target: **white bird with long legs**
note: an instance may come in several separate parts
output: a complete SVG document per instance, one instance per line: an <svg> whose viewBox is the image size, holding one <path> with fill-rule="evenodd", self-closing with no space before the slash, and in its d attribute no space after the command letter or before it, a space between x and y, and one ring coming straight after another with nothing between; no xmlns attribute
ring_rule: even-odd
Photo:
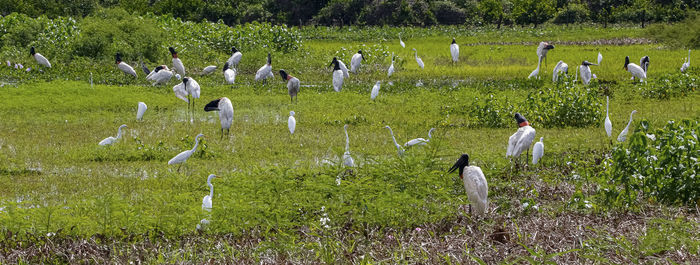
<svg viewBox="0 0 700 265"><path fill-rule="evenodd" d="M390 77L391 77L391 76L394 72L395 71L394 64L395 57L392 52L392 61L390 67L388 69L387 76Z"/></svg>
<svg viewBox="0 0 700 265"><path fill-rule="evenodd" d="M209 187L210 191L209 195L204 196L202 202L202 209L209 212L212 210L213 206L212 202L214 189L213 185L211 182L213 179L219 177L214 174L210 174L207 179L207 186Z"/></svg>
<svg viewBox="0 0 700 265"><path fill-rule="evenodd" d="M484 175L480 167L469 165L469 154L462 154L456 163L449 169L448 173L451 173L458 169L460 179L462 180L470 203L470 215L474 207L474 215L479 216L485 214L488 208L488 185Z"/></svg>
<svg viewBox="0 0 700 265"><path fill-rule="evenodd" d="M509 138L507 151L506 153L506 157L512 157L517 159L523 151L528 151L536 135L535 129L531 127L529 123L520 113L515 113L515 119L519 127L519 129Z"/></svg>
<svg viewBox="0 0 700 265"><path fill-rule="evenodd" d="M456 41L454 37L450 46L450 51L453 63L456 63L459 59L459 46Z"/></svg>
<svg viewBox="0 0 700 265"><path fill-rule="evenodd" d="M229 64L228 62L224 64L223 73L225 81L228 84L234 84L235 82L236 75L236 71L235 69L231 69Z"/></svg>
<svg viewBox="0 0 700 265"><path fill-rule="evenodd" d="M172 58L173 67L176 72L182 76L185 76L185 69L184 65L181 60L181 59L178 58L178 54L173 47L170 47L168 48L171 54Z"/></svg>
<svg viewBox="0 0 700 265"><path fill-rule="evenodd" d="M228 138L233 120L234 110L231 101L226 97L222 97L212 101L205 105L204 110L205 112L214 111L219 111L219 116L221 127L221 140L224 134L224 129Z"/></svg>
<svg viewBox="0 0 700 265"><path fill-rule="evenodd" d="M161 66L157 66L147 77L147 81L148 80L152 81L154 86L160 84L165 84L171 80L173 76L173 72L166 67L168 66L163 65L159 65Z"/></svg>
<svg viewBox="0 0 700 265"><path fill-rule="evenodd" d="M118 141L121 138L122 134L122 129L127 127L127 125L126 124L122 124L122 125L118 127L118 131L116 137L111 136L106 138L99 142L99 145L102 146L111 145Z"/></svg>
<svg viewBox="0 0 700 265"><path fill-rule="evenodd" d="M584 60L581 65L580 68L580 72L582 80L582 82L584 85L588 85L589 84L592 77L592 74L589 66L593 65L597 65L598 64L593 64L589 62Z"/></svg>
<svg viewBox="0 0 700 265"><path fill-rule="evenodd" d="M540 42L538 46L537 51L538 58L541 58L545 63L545 67L546 69L546 64L547 54L549 50L554 49L554 46L550 44L547 42Z"/></svg>
<svg viewBox="0 0 700 265"><path fill-rule="evenodd" d="M414 47L412 50L414 51L414 56L416 61L418 65L421 69L424 69L424 64L422 59L418 56L417 55L417 51Z"/></svg>
<svg viewBox="0 0 700 265"><path fill-rule="evenodd" d="M116 63L118 68L123 72L134 77L137 77L137 75L134 69L129 65L123 62L121 58L121 54L120 53L116 53L115 58Z"/></svg>
<svg viewBox="0 0 700 265"><path fill-rule="evenodd" d="M646 77L646 73L643 68L638 65L629 62L629 56L626 56L625 61L624 67L623 68L631 73L632 77L632 79L637 78L641 81L646 80L647 76Z"/></svg>
<svg viewBox="0 0 700 265"><path fill-rule="evenodd" d="M352 56L351 61L351 66L350 71L356 74L360 67L364 58L362 51L363 50L358 50L358 52Z"/></svg>
<svg viewBox="0 0 700 265"><path fill-rule="evenodd" d="M180 153L168 161L168 165L180 164L178 166L178 172L179 172L181 165L187 161L196 150L200 142L200 137L203 137L204 135L200 133L195 138L195 143L194 147L190 150L187 150Z"/></svg>
<svg viewBox="0 0 700 265"><path fill-rule="evenodd" d="M263 85L266 84L266 79L268 79L272 73L271 60L271 55L272 54L268 53L267 58L267 63L264 65L256 72L255 81L261 81L262 79Z"/></svg>
<svg viewBox="0 0 700 265"><path fill-rule="evenodd" d="M190 77L184 77L182 83L184 84L189 96L191 100L192 106L191 108L192 116L194 116L195 110L195 99L199 99L201 94L201 88L197 81ZM188 107L189 109L189 105L188 103Z"/></svg>
<svg viewBox="0 0 700 265"><path fill-rule="evenodd" d="M603 57L601 53L599 51L597 58L597 64L600 65L603 59Z"/></svg>
<svg viewBox="0 0 700 265"><path fill-rule="evenodd" d="M39 53L38 54L35 50L35 47L32 46L30 49L30 53L31 55L37 62L39 64L46 67L51 68L51 64L44 56Z"/></svg>
<svg viewBox="0 0 700 265"><path fill-rule="evenodd" d="M348 125L349 124L345 124L344 127L345 134L346 136L346 140L345 151L343 155L343 164L347 167L353 167L355 166L354 161L350 153L349 144L349 136L347 131Z"/></svg>
<svg viewBox="0 0 700 265"><path fill-rule="evenodd" d="M428 133L428 139L421 138L417 138L410 140L404 144L404 147L408 148L409 147L417 145L427 145L432 138L432 133L435 129L436 128L431 128Z"/></svg>
<svg viewBox="0 0 700 265"><path fill-rule="evenodd" d="M541 64L542 58L541 56L538 60L537 68L531 72L531 73L528 77L528 79L534 78L533 77L537 79L538 77L539 72Z"/></svg>
<svg viewBox="0 0 700 265"><path fill-rule="evenodd" d="M393 135L393 131L388 125L384 127L389 130L394 144L397 149L397 152L399 156L402 156L404 153L404 149L398 143L395 138L394 133Z"/></svg>
<svg viewBox="0 0 700 265"><path fill-rule="evenodd" d="M680 70L683 74L690 66L690 54L691 50L689 48L688 53L688 57L687 57L685 62L682 65L680 69Z"/></svg>
<svg viewBox="0 0 700 265"><path fill-rule="evenodd" d="M606 96L606 117L604 123L605 132L609 138L612 137L612 125L611 121L609 117L609 96Z"/></svg>
<svg viewBox="0 0 700 265"><path fill-rule="evenodd" d="M568 64L560 60L556 65L553 71L553 82L557 82L562 74L565 76L568 74Z"/></svg>
<svg viewBox="0 0 700 265"><path fill-rule="evenodd" d="M334 59L331 64L334 66L333 71L333 79L332 81L333 87L336 92L340 92L342 90L342 86L344 81L344 74L340 67L340 61L339 61L334 58Z"/></svg>
<svg viewBox="0 0 700 265"><path fill-rule="evenodd" d="M210 65L206 67L202 70L202 75L208 75L214 72L218 67L214 65Z"/></svg>
<svg viewBox="0 0 700 265"><path fill-rule="evenodd" d="M630 115L630 118L628 123L626 127L622 130L618 136L617 140L618 142L622 142L626 141L629 128L630 127L633 120L633 115L638 112L635 110L633 110Z"/></svg>
<svg viewBox="0 0 700 265"><path fill-rule="evenodd" d="M291 134L293 135L295 131L296 125L296 121L295 116L294 118L295 112L291 110L289 115L290 115L288 119L288 128Z"/></svg>
<svg viewBox="0 0 700 265"><path fill-rule="evenodd" d="M297 78L290 75L283 69L279 71L282 80L287 82L288 94L290 97L290 104L294 100L298 99L297 96L300 90L300 82Z"/></svg>
<svg viewBox="0 0 700 265"><path fill-rule="evenodd" d="M329 66L330 67L331 65L332 67L335 62L338 62L339 67L343 74L344 78L348 78L349 76L349 71L345 64L341 61L343 60L338 60L335 56Z"/></svg>
<svg viewBox="0 0 700 265"><path fill-rule="evenodd" d="M405 44L402 40L401 38L401 34L397 35L399 36L400 46L401 44L402 48L405 48Z"/></svg>
<svg viewBox="0 0 700 265"><path fill-rule="evenodd" d="M532 163L533 165L538 163L541 158L543 157L544 151L543 137L541 137L539 142L536 142L533 147L533 152Z"/></svg>
<svg viewBox="0 0 700 265"><path fill-rule="evenodd" d="M227 62L231 68L237 69L237 67L242 57L242 53L239 51L234 47L232 47L231 51L231 55L228 59Z"/></svg>
<svg viewBox="0 0 700 265"><path fill-rule="evenodd" d="M145 113L147 109L147 105L143 102L138 102L137 114L136 118L139 122L140 121L142 120Z"/></svg>
<svg viewBox="0 0 700 265"><path fill-rule="evenodd" d="M371 100L375 100L375 99L378 95L380 88L380 81L377 81L373 87L371 91Z"/></svg>

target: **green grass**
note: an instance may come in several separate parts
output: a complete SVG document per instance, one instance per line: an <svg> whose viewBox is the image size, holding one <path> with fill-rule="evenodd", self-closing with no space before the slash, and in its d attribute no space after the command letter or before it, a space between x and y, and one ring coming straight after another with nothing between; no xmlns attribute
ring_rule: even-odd
<svg viewBox="0 0 700 265"><path fill-rule="evenodd" d="M393 39L365 49L369 60L359 75L351 75L340 93L332 92L328 62L336 54L346 61L362 43L331 40L308 40L300 52L273 55L273 69L287 69L304 84L296 104L291 104L279 77L265 87L252 81L255 70L262 64L265 51L246 52L236 86L222 85L220 73L195 79L203 86L194 122L186 121L186 104L174 97L171 86L153 87L142 80L130 81L111 65L92 70L97 84L91 87L81 69L66 79L60 66L38 75L54 81L25 81L4 87L0 118L0 212L2 260L18 261L9 256L16 251L60 239L55 251L69 251L72 240L90 238L90 247L115 249L114 254L76 257L83 260L120 261L138 259L154 263L188 260L203 262L210 257L223 261L327 262L458 263L480 260L490 263L523 261L569 263L614 263L666 261L681 263L698 261L698 212L649 202L639 215L647 218L676 220L648 224L644 218L632 218L630 213L592 210L572 203L574 193L582 189L586 200L596 187L577 176L581 166L603 158L611 148L602 126L541 128L535 122L538 137L544 137L545 155L541 165L514 171L505 157L506 141L516 128L489 128L478 125L468 111L475 99L493 94L509 100L517 111L528 94L550 86L551 72L542 70L543 82L523 80L536 66L535 45L463 45L460 64L452 66L448 59L448 38L406 39L407 49L401 49ZM700 119L700 96L696 91L666 100L650 99L638 93L648 85L632 82L621 66L626 54L635 61L643 55L651 56L650 80L678 71L684 51L667 49L657 44L629 45L557 45L549 52L549 69L561 58L572 67L582 60L594 61L599 50L605 57L602 66L591 68L601 81L591 85L591 93L611 95L610 110L614 137L626 125L631 110L637 109L636 122L644 118L657 128L672 119ZM471 219L466 211L468 202L459 176L445 172L461 153L470 153L472 163L481 167L489 180L491 212L484 220ZM224 96L231 99L235 112L230 138L220 139L218 114L200 111L208 101ZM398 158L385 125L391 125L400 143L426 135L431 126L437 128L429 147L408 149L406 156ZM203 147L178 171L166 161L181 151L190 148L197 133L206 134ZM348 171L339 165L344 148L343 124L349 124L350 149L359 167ZM207 194L206 177L213 173L222 177L214 180L214 209L211 214L201 211L201 198ZM122 140L111 147L98 147L98 141L114 134L121 123L129 126ZM76 262L58 254L27 257L28 262ZM385 78L391 51L400 55L395 76ZM416 46L427 67L419 71L408 48ZM297 131L289 136L286 122L290 110L296 111ZM377 101L369 101L369 91L376 80L384 81ZM143 122L134 121L138 101L149 104ZM207 64L182 55L183 61L193 73ZM202 217L213 221L204 233L194 231ZM330 220L326 229L319 220L326 215ZM497 239L500 230L509 238ZM523 202L536 205L525 210ZM496 255L511 248L510 255ZM672 230L674 237L663 236Z"/></svg>

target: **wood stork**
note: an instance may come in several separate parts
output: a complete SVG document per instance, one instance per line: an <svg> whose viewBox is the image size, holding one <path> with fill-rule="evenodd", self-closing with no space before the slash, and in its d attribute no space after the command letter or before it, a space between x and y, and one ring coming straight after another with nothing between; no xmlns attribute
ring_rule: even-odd
<svg viewBox="0 0 700 265"><path fill-rule="evenodd" d="M173 47L170 47L168 48L171 54L172 58L173 67L176 72L182 76L185 76L185 69L184 65L181 60L181 59L178 58L178 54Z"/></svg>
<svg viewBox="0 0 700 265"><path fill-rule="evenodd" d="M206 67L202 70L203 75L208 75L214 72L217 68L218 67L214 65L210 65Z"/></svg>
<svg viewBox="0 0 700 265"><path fill-rule="evenodd" d="M610 137L612 136L612 125L611 121L609 117L609 96L606 96L606 117L604 123L604 127L607 135Z"/></svg>
<svg viewBox="0 0 700 265"><path fill-rule="evenodd" d="M690 54L691 50L689 48L688 52L688 56L686 60L682 65L680 69L680 70L683 74L690 66Z"/></svg>
<svg viewBox="0 0 700 265"><path fill-rule="evenodd" d="M288 74L286 72L283 68L279 71L282 79L287 82L288 93L290 97L290 103L291 103L293 99L298 99L298 97L297 96L300 90L300 83L299 79Z"/></svg>
<svg viewBox="0 0 700 265"><path fill-rule="evenodd" d="M532 71L530 75L529 74L528 79L531 79L533 77L538 78L538 76L541 64L542 58L541 56L538 60L538 64L536 69Z"/></svg>
<svg viewBox="0 0 700 265"><path fill-rule="evenodd" d="M137 77L137 75L134 69L129 65L123 62L121 58L121 54L120 53L116 53L115 58L117 66L120 70L126 74L130 75L134 77Z"/></svg>
<svg viewBox="0 0 700 265"><path fill-rule="evenodd" d="M345 151L343 155L343 164L347 167L353 167L355 166L354 161L350 153L349 146L349 136L347 131L348 125L349 124L345 124L344 127L345 134L346 136L346 140Z"/></svg>
<svg viewBox="0 0 700 265"><path fill-rule="evenodd" d="M334 58L332 65L334 65L333 74L333 87L336 92L340 92L342 89L342 87L344 79L344 75L342 70L341 70L339 61Z"/></svg>
<svg viewBox="0 0 700 265"><path fill-rule="evenodd" d="M428 133L428 139L420 138L416 138L409 141L404 144L404 147L410 147L416 145L426 145L430 141L432 137L432 133L435 129L436 128L431 128Z"/></svg>
<svg viewBox="0 0 700 265"><path fill-rule="evenodd" d="M453 63L455 63L458 61L459 57L459 46L456 42L455 38L454 37L450 46L450 51Z"/></svg>
<svg viewBox="0 0 700 265"><path fill-rule="evenodd" d="M139 121L141 121L145 112L147 109L147 105L143 102L138 102L137 114L136 119Z"/></svg>
<svg viewBox="0 0 700 265"><path fill-rule="evenodd" d="M226 97L222 97L212 101L205 105L204 110L208 112L211 111L219 111L219 116L221 127L221 140L224 134L224 130L226 130L226 134L228 138L230 132L230 128L232 124L234 112L231 101Z"/></svg>
<svg viewBox="0 0 700 265"><path fill-rule="evenodd" d="M290 134L294 134L296 126L296 121L295 116L294 118L295 113L294 111L290 111L290 115L288 119L288 128L290 132Z"/></svg>
<svg viewBox="0 0 700 265"><path fill-rule="evenodd" d="M380 88L380 81L377 81L373 87L371 91L371 100L375 100L375 99L378 95Z"/></svg>
<svg viewBox="0 0 700 265"><path fill-rule="evenodd" d="M581 65L580 68L580 72L582 80L582 82L584 85L588 85L589 84L592 77L592 74L590 68L588 67L592 65L596 65L598 64L593 64L585 60L584 60Z"/></svg>
<svg viewBox="0 0 700 265"><path fill-rule="evenodd" d="M540 58L545 61L545 69L546 67L546 62L547 54L549 50L554 49L554 46L550 44L547 42L540 42L538 46L537 51L538 58Z"/></svg>
<svg viewBox="0 0 700 265"><path fill-rule="evenodd" d="M568 73L568 65L562 61L560 60L556 65L553 71L553 82L557 82L560 74L564 74L565 77Z"/></svg>
<svg viewBox="0 0 700 265"><path fill-rule="evenodd" d="M395 70L394 65L395 57L392 52L392 61L390 67L388 69L388 77L390 77L394 72L394 68Z"/></svg>
<svg viewBox="0 0 700 265"><path fill-rule="evenodd" d="M394 144L397 149L397 152L399 156L402 156L404 154L404 150L397 142L394 136L393 131L388 125L384 127L389 130Z"/></svg>
<svg viewBox="0 0 700 265"><path fill-rule="evenodd" d="M421 69L424 69L424 65L423 60L419 57L417 55L417 51L414 47L412 50L414 51L414 56L417 63Z"/></svg>
<svg viewBox="0 0 700 265"><path fill-rule="evenodd" d="M185 163L188 159L196 150L200 142L200 137L203 137L204 135L200 133L195 138L195 144L193 148L191 150L187 150L180 153L168 161L168 165L181 164L179 165L178 166L178 173L182 164Z"/></svg>
<svg viewBox="0 0 700 265"><path fill-rule="evenodd" d="M633 80L636 76L640 81L640 82L646 79L646 73L643 68L638 65L629 62L629 56L626 56L625 60L625 64L623 68L631 73Z"/></svg>
<svg viewBox="0 0 700 265"><path fill-rule="evenodd" d="M118 127L118 132L116 137L111 136L106 138L99 142L99 145L102 146L111 145L120 139L122 135L122 129L127 127L127 125L126 124L122 124L122 125Z"/></svg>
<svg viewBox="0 0 700 265"><path fill-rule="evenodd" d="M529 123L520 113L515 113L515 119L519 127L519 129L509 138L507 151L506 153L506 157L518 158L523 151L529 151L530 146L535 138L536 133L535 129L531 127Z"/></svg>
<svg viewBox="0 0 700 265"><path fill-rule="evenodd" d="M597 58L597 64L600 65L603 59L603 57L601 53L599 51Z"/></svg>
<svg viewBox="0 0 700 265"><path fill-rule="evenodd" d="M164 84L168 82L172 79L173 75L173 72L166 67L168 66L162 65L157 67L147 76L147 80L153 81L153 85Z"/></svg>
<svg viewBox="0 0 700 265"><path fill-rule="evenodd" d="M456 163L449 169L448 173L451 173L458 169L460 179L462 179L470 204L470 215L473 207L475 208L474 213L477 216L485 214L488 208L488 185L484 175L480 167L469 165L469 154L462 154Z"/></svg>
<svg viewBox="0 0 700 265"><path fill-rule="evenodd" d="M228 62L224 64L223 73L225 80L227 84L234 84L236 76L236 72L235 69L231 69Z"/></svg>
<svg viewBox="0 0 700 265"><path fill-rule="evenodd" d="M539 142L536 142L533 147L533 152L532 163L533 165L538 163L538 162L542 157L544 153L544 150L543 137L541 137Z"/></svg>
<svg viewBox="0 0 700 265"><path fill-rule="evenodd" d="M227 61L230 67L237 69L237 67L242 57L242 53L239 51L234 47L232 47L231 50L231 55Z"/></svg>
<svg viewBox="0 0 700 265"><path fill-rule="evenodd" d="M358 52L352 56L351 61L351 66L350 71L356 74L359 69L364 58L362 50L358 50Z"/></svg>
<svg viewBox="0 0 700 265"><path fill-rule="evenodd" d="M630 119L627 125L621 132L618 136L617 141L619 142L623 142L626 140L629 128L633 120L633 115L638 112L635 110L633 110L630 115Z"/></svg>
<svg viewBox="0 0 700 265"><path fill-rule="evenodd" d="M173 89L177 97L185 100L188 104L188 111L194 115L195 103L195 99L200 98L201 90L200 86L197 81L190 77L184 77L181 83L172 88ZM180 97L184 95L187 96L187 100ZM192 106L190 108L190 102Z"/></svg>
<svg viewBox="0 0 700 265"><path fill-rule="evenodd" d="M272 73L271 60L271 55L269 52L267 58L267 63L264 65L256 72L255 81L261 81L261 79L264 85L266 83L266 79L269 78Z"/></svg>
<svg viewBox="0 0 700 265"><path fill-rule="evenodd" d="M51 68L51 64L44 56L39 53L35 52L35 47L32 46L30 49L30 53L33 58L37 61L37 63L46 67Z"/></svg>
<svg viewBox="0 0 700 265"><path fill-rule="evenodd" d="M400 33L399 32L399 36L398 34L399 38L400 44L402 48L405 48L405 43L402 41Z"/></svg>
<svg viewBox="0 0 700 265"><path fill-rule="evenodd" d="M647 56L642 56L640 60L640 64L639 64L642 69L643 67L644 72L647 73L648 73L649 59L649 57Z"/></svg>
<svg viewBox="0 0 700 265"><path fill-rule="evenodd" d="M219 177L214 174L210 174L207 179L207 186L209 187L210 191L209 195L204 196L202 202L202 209L206 211L211 211L213 207L212 203L214 188L212 183L211 182L213 179Z"/></svg>

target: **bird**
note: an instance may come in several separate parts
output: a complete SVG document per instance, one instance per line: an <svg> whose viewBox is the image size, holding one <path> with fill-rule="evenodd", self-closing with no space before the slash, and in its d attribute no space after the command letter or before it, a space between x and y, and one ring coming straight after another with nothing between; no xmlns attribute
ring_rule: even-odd
<svg viewBox="0 0 700 265"><path fill-rule="evenodd" d="M349 136L347 131L348 125L349 124L345 124L344 127L344 129L346 137L346 142L345 151L343 155L343 164L347 167L353 167L355 166L354 161L350 153L349 146Z"/></svg>
<svg viewBox="0 0 700 265"><path fill-rule="evenodd" d="M426 145L430 141L432 137L432 133L435 129L436 128L431 128L428 133L428 139L420 138L416 138L409 141L404 144L404 147L410 147L416 145Z"/></svg>
<svg viewBox="0 0 700 265"><path fill-rule="evenodd" d="M189 107L189 103L190 101L188 96L190 95L185 87L184 83L180 83L180 84L174 86L173 89L174 92L176 97L188 103L188 109Z"/></svg>
<svg viewBox="0 0 700 265"><path fill-rule="evenodd" d="M147 109L147 105L143 102L138 102L137 114L136 119L140 121L141 120L142 120L144 114Z"/></svg>
<svg viewBox="0 0 700 265"><path fill-rule="evenodd" d="M596 65L598 64L593 64L585 60L584 60L581 65L580 68L580 72L582 80L582 82L584 85L588 85L589 84L592 77L592 75L591 71L589 67L591 65Z"/></svg>
<svg viewBox="0 0 700 265"><path fill-rule="evenodd" d="M623 142L626 140L629 128L633 120L633 115L638 112L635 110L633 110L630 115L630 119L626 127L622 130L618 136L617 141L619 142Z"/></svg>
<svg viewBox="0 0 700 265"><path fill-rule="evenodd" d="M682 65L680 69L680 70L683 74L690 66L690 54L691 50L689 48L688 52L688 56L686 60Z"/></svg>
<svg viewBox="0 0 700 265"><path fill-rule="evenodd" d="M400 46L401 44L402 48L405 48L405 43L402 41L401 36L399 33L398 37L399 35Z"/></svg>
<svg viewBox="0 0 700 265"><path fill-rule="evenodd" d="M234 111L231 101L226 97L222 97L211 101L205 105L204 110L205 112L214 111L219 111L219 117L221 125L221 138L223 138L224 129L226 131L227 138L228 137L230 130L232 124Z"/></svg>
<svg viewBox="0 0 700 265"><path fill-rule="evenodd" d="M333 87L336 92L340 92L342 89L343 82L344 80L344 76L343 72L340 67L340 61L335 59L332 61L332 65L334 65L333 74Z"/></svg>
<svg viewBox="0 0 700 265"><path fill-rule="evenodd" d="M536 69L532 71L530 75L529 74L528 79L531 79L533 77L538 78L538 76L541 64L542 58L541 56L538 60L538 64Z"/></svg>
<svg viewBox="0 0 700 265"><path fill-rule="evenodd" d="M173 72L166 67L168 66L162 65L161 65L157 67L147 76L147 80L153 81L153 85L162 84L168 83L173 76Z"/></svg>
<svg viewBox="0 0 700 265"><path fill-rule="evenodd" d="M151 72L147 66L146 66L144 62L139 63L141 64L142 71L143 71L145 75L149 76L149 75Z"/></svg>
<svg viewBox="0 0 700 265"><path fill-rule="evenodd" d="M375 100L375 99L378 95L380 88L380 81L377 81L373 87L371 91L371 100Z"/></svg>
<svg viewBox="0 0 700 265"><path fill-rule="evenodd" d="M229 64L228 62L224 64L223 71L224 77L227 84L234 84L236 76L236 72L235 69L231 69Z"/></svg>
<svg viewBox="0 0 700 265"><path fill-rule="evenodd" d="M545 61L545 69L546 67L546 62L547 54L549 50L554 49L554 46L550 44L547 42L540 42L538 46L537 51L538 58L540 58Z"/></svg>
<svg viewBox="0 0 700 265"><path fill-rule="evenodd" d="M538 163L538 161L542 158L544 151L543 137L541 137L539 142L536 142L533 147L533 152L532 163L533 165Z"/></svg>
<svg viewBox="0 0 700 265"><path fill-rule="evenodd" d="M390 67L388 69L388 77L392 77L391 76L394 72L395 68L394 67L394 63L395 57L392 52L392 61Z"/></svg>
<svg viewBox="0 0 700 265"><path fill-rule="evenodd" d="M294 111L290 111L290 115L288 119L288 128L290 132L290 134L294 134L296 126L296 121L295 116L294 118L295 113Z"/></svg>
<svg viewBox="0 0 700 265"><path fill-rule="evenodd" d="M122 133L122 129L127 127L127 125L125 124L121 124L123 125L119 126L117 136L115 137L111 136L106 138L99 142L99 145L102 146L111 145L121 138Z"/></svg>
<svg viewBox="0 0 700 265"><path fill-rule="evenodd" d="M35 47L32 46L30 49L30 53L31 55L39 64L49 68L51 68L51 64L44 56L39 53L35 52Z"/></svg>
<svg viewBox="0 0 700 265"><path fill-rule="evenodd" d="M123 62L121 58L121 54L120 53L116 53L115 58L117 66L120 70L126 74L130 75L134 77L137 77L137 74L133 68L129 65Z"/></svg>
<svg viewBox="0 0 700 265"><path fill-rule="evenodd" d="M567 73L568 75L568 65L564 62L560 60L556 65L553 71L553 82L557 82L558 79L560 74L564 74L565 77Z"/></svg>
<svg viewBox="0 0 700 265"><path fill-rule="evenodd" d="M218 67L214 65L210 65L206 67L202 70L202 74L204 75L207 75L213 73L217 68Z"/></svg>
<svg viewBox="0 0 700 265"><path fill-rule="evenodd" d="M463 182L468 199L470 203L470 213L474 207L474 215L478 216L485 214L488 208L488 185L484 175L480 167L469 165L469 154L462 154L456 163L449 169L448 174L458 170L460 178Z"/></svg>
<svg viewBox="0 0 700 265"><path fill-rule="evenodd" d="M609 96L606 96L606 117L604 123L604 127L607 135L610 137L612 136L612 125L611 121L609 117Z"/></svg>
<svg viewBox="0 0 700 265"><path fill-rule="evenodd" d="M351 66L350 71L356 74L359 69L364 58L362 51L363 50L358 50L358 52L352 56L351 61Z"/></svg>
<svg viewBox="0 0 700 265"><path fill-rule="evenodd" d="M397 152L399 156L402 156L404 154L404 150L397 142L394 136L393 131L388 125L383 128L385 128L389 130L394 144L397 149Z"/></svg>
<svg viewBox="0 0 700 265"><path fill-rule="evenodd" d="M210 191L209 195L204 196L202 202L202 209L206 211L211 211L213 207L212 202L214 188L212 183L211 182L213 179L219 177L214 174L210 174L207 179L207 186L209 187Z"/></svg>
<svg viewBox="0 0 700 265"><path fill-rule="evenodd" d="M256 72L255 81L260 81L262 80L264 85L266 83L266 79L270 76L272 72L271 61L271 55L269 52L267 58L267 63L264 65Z"/></svg>
<svg viewBox="0 0 700 265"><path fill-rule="evenodd" d="M180 153L168 161L168 165L181 164L186 162L191 155L195 152L198 146L200 141L200 137L203 137L204 135L200 133L195 138L195 143L194 147L190 150L187 150ZM180 169L180 165L178 167L178 172Z"/></svg>
<svg viewBox="0 0 700 265"><path fill-rule="evenodd" d="M417 50L414 48L413 47L414 55L415 59L420 68L422 69L424 68L424 64L422 59L421 58L417 56Z"/></svg>
<svg viewBox="0 0 700 265"><path fill-rule="evenodd" d="M603 59L603 57L601 53L599 51L597 58L597 64L600 65Z"/></svg>
<svg viewBox="0 0 700 265"><path fill-rule="evenodd" d="M187 102L188 104L188 109L194 116L195 103L195 99L200 98L200 94L201 90L200 86L197 81L190 77L183 78L181 83L173 87L173 89L177 97ZM190 103L192 103L192 107L190 109ZM185 95L187 99L183 98Z"/></svg>
<svg viewBox="0 0 700 265"><path fill-rule="evenodd" d="M450 51L453 63L455 63L458 61L459 57L459 46L456 42L455 38L454 37L450 46Z"/></svg>
<svg viewBox="0 0 700 265"><path fill-rule="evenodd" d="M532 143L535 137L536 133L535 129L531 127L528 121L519 113L515 113L515 119L518 124L519 128L510 138L509 136L508 146L506 154L506 157L518 158L523 151L527 151Z"/></svg>
<svg viewBox="0 0 700 265"><path fill-rule="evenodd" d="M234 47L232 47L231 50L231 55L227 61L230 67L237 69L237 67L242 57L242 53L239 51Z"/></svg>
<svg viewBox="0 0 700 265"><path fill-rule="evenodd" d="M168 48L170 52L172 57L172 61L174 70L182 76L185 76L185 69L184 65L180 59L178 58L178 54L174 49L173 47L170 47Z"/></svg>
<svg viewBox="0 0 700 265"><path fill-rule="evenodd" d="M284 69L279 70L282 80L287 81L287 83L288 93L290 97L290 103L291 103L293 99L298 99L298 97L297 96L300 90L300 83L299 79L288 74L287 73Z"/></svg>
<svg viewBox="0 0 700 265"><path fill-rule="evenodd" d="M641 66L646 74L648 72L649 58L648 56L642 56L640 60L640 68Z"/></svg>
<svg viewBox="0 0 700 265"><path fill-rule="evenodd" d="M632 78L637 78L641 81L640 82L646 79L646 72L643 68L638 65L629 62L629 56L626 56L625 61L624 67L623 68L628 71L632 74Z"/></svg>

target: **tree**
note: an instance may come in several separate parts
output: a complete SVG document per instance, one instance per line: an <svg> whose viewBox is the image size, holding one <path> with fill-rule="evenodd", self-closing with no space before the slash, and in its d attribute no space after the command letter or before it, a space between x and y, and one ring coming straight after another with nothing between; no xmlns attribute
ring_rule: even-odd
<svg viewBox="0 0 700 265"><path fill-rule="evenodd" d="M515 22L523 26L532 23L536 27L537 25L547 21L554 15L555 10L553 6L554 4L553 0L517 0L514 1L513 16Z"/></svg>

